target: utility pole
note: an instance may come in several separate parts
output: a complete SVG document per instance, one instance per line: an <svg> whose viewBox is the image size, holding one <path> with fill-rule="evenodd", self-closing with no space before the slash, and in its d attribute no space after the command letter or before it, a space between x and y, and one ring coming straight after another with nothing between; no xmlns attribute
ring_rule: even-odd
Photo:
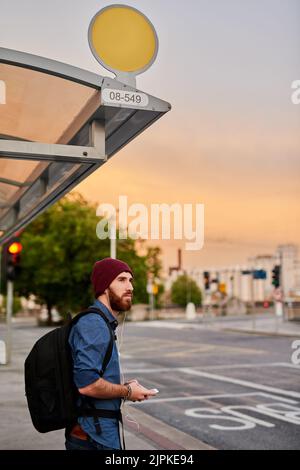
<svg viewBox="0 0 300 470"><path fill-rule="evenodd" d="M7 364L11 361L12 341L12 325L13 303L13 282L16 278L20 268L20 254L22 250L22 245L18 237L14 237L5 245L3 254L4 258L4 266L7 285L6 317L6 334L5 357L5 363Z"/></svg>
<svg viewBox="0 0 300 470"><path fill-rule="evenodd" d="M252 324L253 330L256 330L256 319L255 304L255 300L254 281L254 268L252 267L250 271L251 271L251 294L252 312Z"/></svg>
<svg viewBox="0 0 300 470"><path fill-rule="evenodd" d="M252 329L256 331L256 323L255 302L255 298L254 279L255 267L254 262L255 264L255 258L250 257L249 260L250 266L249 270L245 270L245 274L246 273L250 275L250 302L251 306L252 324Z"/></svg>
<svg viewBox="0 0 300 470"><path fill-rule="evenodd" d="M284 303L285 297L284 292L284 288L283 269L283 255L282 250L279 250L280 264L280 271L279 275L280 281L281 290L282 300L282 318L284 322L286 320L285 313L285 307Z"/></svg>
<svg viewBox="0 0 300 470"><path fill-rule="evenodd" d="M9 364L11 360L12 340L12 324L13 302L13 282L9 280L7 282L7 292L6 313L6 364Z"/></svg>
<svg viewBox="0 0 300 470"><path fill-rule="evenodd" d="M116 242L117 234L116 215L114 214L110 217L109 222L109 228L110 248L110 256L112 259L116 259L117 255L117 244ZM115 211L118 213L119 212L119 208Z"/></svg>
<svg viewBox="0 0 300 470"><path fill-rule="evenodd" d="M154 290L153 277L150 273L148 276L147 288L147 292L149 295L149 319L152 320L153 320L154 314Z"/></svg>

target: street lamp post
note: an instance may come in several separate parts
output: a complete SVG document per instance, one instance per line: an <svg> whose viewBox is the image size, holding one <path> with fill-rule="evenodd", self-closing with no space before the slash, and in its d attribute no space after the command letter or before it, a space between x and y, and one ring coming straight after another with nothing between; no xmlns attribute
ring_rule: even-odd
<svg viewBox="0 0 300 470"><path fill-rule="evenodd" d="M6 359L5 357L6 364L9 364L11 359L12 339L12 323L13 301L13 282L9 280L7 282L7 293L6 314L6 331L7 329L6 338Z"/></svg>
<svg viewBox="0 0 300 470"><path fill-rule="evenodd" d="M110 248L110 256L112 259L116 259L117 255L117 242L116 244L117 232L116 217L115 213L110 217L109 222L109 228ZM119 212L119 208L115 211L118 213Z"/></svg>

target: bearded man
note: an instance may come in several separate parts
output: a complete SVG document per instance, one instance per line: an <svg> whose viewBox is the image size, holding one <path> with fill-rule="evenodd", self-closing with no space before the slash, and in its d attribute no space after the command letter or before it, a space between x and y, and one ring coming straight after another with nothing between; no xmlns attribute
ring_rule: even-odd
<svg viewBox="0 0 300 470"><path fill-rule="evenodd" d="M107 352L112 343L111 339L118 325L117 317L120 312L125 312L131 308L133 293L133 273L129 266L123 261L110 258L106 258L96 262L93 268L91 279L95 295L95 301L91 308L100 310L105 318L95 312L84 316L73 326L69 338L73 361L73 376L75 384L79 392L79 401L78 406L89 406L93 409L97 409L98 416L80 416L76 425L71 429L66 431L66 450L121 450L119 426L121 415L120 409L122 400L141 401L155 395L155 391L147 389L141 385L134 379L121 385L119 355L116 343L114 340L109 360L103 373L103 364L106 360Z"/></svg>

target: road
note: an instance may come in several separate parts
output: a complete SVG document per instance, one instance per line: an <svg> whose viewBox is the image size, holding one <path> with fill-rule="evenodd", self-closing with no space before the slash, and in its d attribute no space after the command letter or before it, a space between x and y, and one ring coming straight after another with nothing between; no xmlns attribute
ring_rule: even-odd
<svg viewBox="0 0 300 470"><path fill-rule="evenodd" d="M157 419L160 423L164 423L217 449L300 449L300 382L299 377L300 367L292 364L291 359L293 338L265 336L219 331L209 327L195 328L190 324L165 321L163 322L147 322L125 325L125 331L119 333L122 368L125 372L125 379L136 377L146 387L159 389L160 393L153 399L132 406Z"/></svg>
<svg viewBox="0 0 300 470"><path fill-rule="evenodd" d="M128 431L127 449L201 449L205 448L226 449L300 449L300 365L294 365L291 360L293 350L291 346L296 337L262 335L223 331L218 327L171 320L163 321L129 322L118 328L118 342L124 379L136 378L146 387L159 389L159 394L153 399L140 403L127 404L124 409L125 425ZM48 328L38 328L31 322L13 324L13 353L11 365L0 367L0 412L1 418L0 449L63 449L63 430L40 435L34 430L28 413L24 391L23 364L26 356L37 339L47 332ZM0 337L4 336L4 325L0 325Z"/></svg>

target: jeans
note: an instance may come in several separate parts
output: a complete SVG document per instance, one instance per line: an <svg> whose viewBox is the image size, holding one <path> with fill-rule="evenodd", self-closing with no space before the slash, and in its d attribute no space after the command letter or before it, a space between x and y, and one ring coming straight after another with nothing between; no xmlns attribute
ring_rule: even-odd
<svg viewBox="0 0 300 470"><path fill-rule="evenodd" d="M116 451L120 449L113 449L103 446L103 445L92 440L83 440L69 435L66 438L65 444L66 450L112 450Z"/></svg>

